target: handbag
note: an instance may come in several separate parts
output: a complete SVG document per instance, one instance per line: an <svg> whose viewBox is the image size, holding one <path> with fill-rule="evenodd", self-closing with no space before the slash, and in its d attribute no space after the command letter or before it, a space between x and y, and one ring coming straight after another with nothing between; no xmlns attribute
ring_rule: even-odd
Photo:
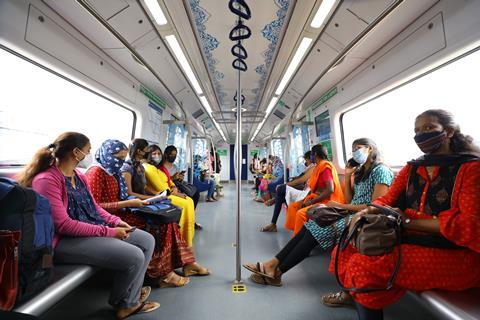
<svg viewBox="0 0 480 320"><path fill-rule="evenodd" d="M147 224L160 224L179 223L182 212L181 208L174 206L168 198L158 203L147 205L143 207L139 208L130 208L131 213L136 214L140 214L144 216L147 220Z"/></svg>
<svg viewBox="0 0 480 320"><path fill-rule="evenodd" d="M335 256L335 275L338 283L344 291L349 291L363 293L378 291L390 290L393 286L395 280L401 263L401 218L400 214L390 208L381 206L374 204L368 204L380 210L379 214L367 214L363 216L351 227L347 225L341 235ZM344 251L350 242L361 254L369 256L376 256L391 253L397 246L397 260L394 269L387 282L386 287L378 288L347 288L341 283L338 272L338 260L340 251Z"/></svg>
<svg viewBox="0 0 480 320"><path fill-rule="evenodd" d="M17 294L19 287L19 276L18 272L19 266L19 243L21 236L21 232L19 231L0 230L0 261L3 263L0 263L0 310L4 310L8 311L12 309L16 301Z"/></svg>
<svg viewBox="0 0 480 320"><path fill-rule="evenodd" d="M183 193L192 198L197 192L197 188L193 185L186 182L182 180L175 180L174 183L179 190Z"/></svg>
<svg viewBox="0 0 480 320"><path fill-rule="evenodd" d="M308 208L306 215L308 219L315 221L320 227L325 227L331 225L340 219L344 218L348 215L354 213L346 209L336 208L332 207L328 207L322 204Z"/></svg>

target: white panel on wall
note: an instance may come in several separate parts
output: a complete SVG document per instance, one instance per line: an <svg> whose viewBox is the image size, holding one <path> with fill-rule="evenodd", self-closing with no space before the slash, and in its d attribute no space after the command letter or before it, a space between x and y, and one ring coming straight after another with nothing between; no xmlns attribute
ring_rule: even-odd
<svg viewBox="0 0 480 320"><path fill-rule="evenodd" d="M136 88L133 82L123 76L111 65L87 47L73 35L69 33L61 27L54 21L34 6L30 6L28 21L25 37L26 41L56 59L62 62L86 76L92 80L114 91L121 96L131 102L135 102Z"/></svg>

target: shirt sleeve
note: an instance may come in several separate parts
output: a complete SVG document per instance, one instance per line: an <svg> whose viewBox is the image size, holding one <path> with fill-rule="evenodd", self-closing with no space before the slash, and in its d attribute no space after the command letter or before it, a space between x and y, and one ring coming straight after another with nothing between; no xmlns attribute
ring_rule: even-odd
<svg viewBox="0 0 480 320"><path fill-rule="evenodd" d="M151 164L144 164L146 178L150 186L157 192L161 192L167 189L170 189L165 174ZM162 178L162 174L166 178L164 179Z"/></svg>
<svg viewBox="0 0 480 320"><path fill-rule="evenodd" d="M377 166L372 172L372 179L374 184L383 184L389 186L392 184L394 176L393 172L387 167L386 166L381 164L382 165Z"/></svg>
<svg viewBox="0 0 480 320"><path fill-rule="evenodd" d="M440 231L444 236L458 245L467 247L474 251L480 253L480 182L480 161L467 163L462 165L457 175L456 185L453 191L452 204L452 208L448 210L439 213L438 217L440 226Z"/></svg>
<svg viewBox="0 0 480 320"><path fill-rule="evenodd" d="M319 176L317 182L317 190L325 188L325 187L328 181L329 182L333 181L333 177L331 169L327 168L326 169L322 171L322 172Z"/></svg>

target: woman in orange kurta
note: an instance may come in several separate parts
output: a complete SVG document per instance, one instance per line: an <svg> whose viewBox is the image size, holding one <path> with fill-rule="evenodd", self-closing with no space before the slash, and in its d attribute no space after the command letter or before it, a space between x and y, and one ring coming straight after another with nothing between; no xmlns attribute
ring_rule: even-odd
<svg viewBox="0 0 480 320"><path fill-rule="evenodd" d="M343 203L345 202L343 193L336 169L331 162L328 161L327 149L320 144L313 146L311 151L315 161L316 165L308 183L310 190L310 194L302 201L294 202L288 205L285 227L287 229L292 230L294 235L298 233L307 221L306 212L311 206L332 201Z"/></svg>
<svg viewBox="0 0 480 320"><path fill-rule="evenodd" d="M389 290L366 293L350 293L355 301L360 320L372 320L383 319L382 308L399 300L407 290L423 291L432 289L451 290L463 290L480 285L480 150L472 144L472 139L462 134L450 113L442 110L428 110L417 117L415 124L415 140L425 155L409 163L401 170L387 194L374 202L380 204L402 206L404 238L401 248L401 264L393 288ZM339 260L339 276L344 286L359 288L385 287L397 258L396 250L391 253L379 256L367 256L359 253L350 245L346 250L341 252ZM373 213L377 211L370 207L356 214L352 220L353 225L364 213ZM334 297L345 300L345 294L324 296L323 300ZM330 271L334 271L335 249L332 255Z"/></svg>

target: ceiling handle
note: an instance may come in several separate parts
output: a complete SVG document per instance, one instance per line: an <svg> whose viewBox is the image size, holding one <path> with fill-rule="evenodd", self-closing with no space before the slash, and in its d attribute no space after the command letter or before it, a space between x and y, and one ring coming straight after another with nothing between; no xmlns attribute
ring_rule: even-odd
<svg viewBox="0 0 480 320"><path fill-rule="evenodd" d="M238 21L238 24L231 30L229 35L229 39L233 41L237 41L247 39L251 36L251 31L249 27L245 25L240 21Z"/></svg>
<svg viewBox="0 0 480 320"><path fill-rule="evenodd" d="M229 3L229 7L230 11L244 19L249 20L251 17L251 13L250 9L244 0L230 0ZM233 4L237 4L238 6L236 9Z"/></svg>

